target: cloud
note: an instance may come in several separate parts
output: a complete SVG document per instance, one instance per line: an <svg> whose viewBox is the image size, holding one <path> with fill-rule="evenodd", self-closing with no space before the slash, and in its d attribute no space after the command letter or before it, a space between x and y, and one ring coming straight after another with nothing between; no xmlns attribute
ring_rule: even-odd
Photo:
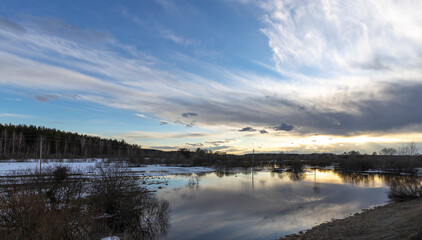
<svg viewBox="0 0 422 240"><path fill-rule="evenodd" d="M29 27L27 32L31 32L30 28L37 31L41 33L52 35L58 35L66 39L70 40L83 41L89 44L103 44L113 40L109 33L94 29L84 29L79 27L75 25L68 24L59 19L54 18L50 17L46 17L28 16L28 19L31 23Z"/></svg>
<svg viewBox="0 0 422 240"><path fill-rule="evenodd" d="M173 123L184 125L187 127L191 127L195 125L195 121L189 122L185 122L181 120L177 120Z"/></svg>
<svg viewBox="0 0 422 240"><path fill-rule="evenodd" d="M261 134L265 134L269 133L265 130L263 129L259 131Z"/></svg>
<svg viewBox="0 0 422 240"><path fill-rule="evenodd" d="M173 139L194 138L199 138L206 137L210 135L209 133L194 132L188 133L168 132L151 132L137 131L133 131L127 133L114 136L112 136L116 138L137 139Z"/></svg>
<svg viewBox="0 0 422 240"><path fill-rule="evenodd" d="M142 118L149 118L143 114L136 113L135 115Z"/></svg>
<svg viewBox="0 0 422 240"><path fill-rule="evenodd" d="M315 125L325 132L335 132L342 134L357 132L383 131L387 130L392 131L406 127L410 127L414 125L422 124L422 111L419 105L422 100L421 92L422 90L422 83L418 84L402 82L400 83L385 84L377 96L373 96L364 100L353 99L348 103L348 107L355 109L357 113L344 111L342 112L322 112L314 114L318 120ZM322 122L323 118L326 121Z"/></svg>
<svg viewBox="0 0 422 240"><path fill-rule="evenodd" d="M199 148L204 146L204 144L200 143L186 143L185 145L191 148Z"/></svg>
<svg viewBox="0 0 422 240"><path fill-rule="evenodd" d="M168 122L166 121L160 121L160 125L168 125Z"/></svg>
<svg viewBox="0 0 422 240"><path fill-rule="evenodd" d="M279 131L291 131L296 128L292 125L285 123L281 123L279 126L273 127L274 130Z"/></svg>
<svg viewBox="0 0 422 240"><path fill-rule="evenodd" d="M186 46L191 45L197 45L199 44L198 41L190 39L177 35L171 31L169 30L162 30L161 36L166 39L170 40L178 44Z"/></svg>
<svg viewBox="0 0 422 240"><path fill-rule="evenodd" d="M244 132L253 132L257 130L251 127L246 127L244 128L243 128L240 130L237 131Z"/></svg>
<svg viewBox="0 0 422 240"><path fill-rule="evenodd" d="M192 116L196 116L199 114L192 112L185 112L187 113L183 113L182 116L186 118Z"/></svg>
<svg viewBox="0 0 422 240"><path fill-rule="evenodd" d="M231 146L222 145L220 146L210 147L206 149L214 151L219 151L223 150L227 152L237 151L237 149L236 149Z"/></svg>
<svg viewBox="0 0 422 240"><path fill-rule="evenodd" d="M177 150L181 147L177 146L150 146L149 148L153 149L162 150Z"/></svg>
<svg viewBox="0 0 422 240"><path fill-rule="evenodd" d="M422 8L422 3L415 1L387 1L382 4L378 1L364 0L352 1L297 1L291 0L282 2L274 0L258 2L258 4L266 13L264 17L265 27L261 30L267 37L279 70L284 73L290 69L300 70L304 67L311 67L310 74L315 74L315 71L324 71L330 74L344 74L346 70L351 74L362 72L368 74L366 70L370 69L376 72L399 68L408 69L414 67L420 53L422 36L419 13L416 9Z"/></svg>
<svg viewBox="0 0 422 240"><path fill-rule="evenodd" d="M52 99L56 100L60 98L60 96L56 94L51 94L47 93L47 94L38 95L32 96L29 94L31 98L37 101L42 102L48 102Z"/></svg>
<svg viewBox="0 0 422 240"><path fill-rule="evenodd" d="M0 117L5 117L20 118L27 118L32 116L22 114L6 113L0 113Z"/></svg>
<svg viewBox="0 0 422 240"><path fill-rule="evenodd" d="M39 95L37 96L36 96L33 98L37 101L42 102L49 102L49 101L48 97Z"/></svg>
<svg viewBox="0 0 422 240"><path fill-rule="evenodd" d="M7 98L4 100L11 101L18 101L19 102L23 100L19 98Z"/></svg>
<svg viewBox="0 0 422 240"><path fill-rule="evenodd" d="M178 12L178 9L174 2L171 0L155 0L156 3L160 5L163 9L169 13L174 14Z"/></svg>
<svg viewBox="0 0 422 240"><path fill-rule="evenodd" d="M19 24L9 19L4 18L0 17L0 31L3 28L11 31L19 33L23 33L26 32L25 28L23 27Z"/></svg>
<svg viewBox="0 0 422 240"><path fill-rule="evenodd" d="M268 38L268 45L273 52L274 63L282 78L247 71L235 70L198 60L182 54L177 54L177 61L193 64L197 69L211 71L216 74L209 76L183 71L165 60L144 53L133 47L122 44L107 34L96 34L88 29L79 29L58 21L51 26L45 21L21 24L26 31L18 34L9 28L1 28L0 35L4 41L0 41L0 86L5 87L16 87L28 90L42 90L68 96L72 94L77 97L74 101L96 103L107 106L136 112L145 112L152 116L188 126L194 125L205 128L227 127L231 129L249 125L261 129L265 126L274 126L285 131L294 123L295 134L310 134L316 132L331 134L353 134L364 131L390 131L422 123L421 115L416 105L420 98L417 93L422 83L422 54L421 27L417 22L419 12L405 3L397 7L395 2L380 7L373 1L358 2L364 7L349 6L349 2L275 1L258 1L258 5L264 10L262 33ZM67 29L70 39L59 34L60 28ZM93 45L86 38L105 44ZM400 14L406 6L410 9L408 14ZM375 6L387 11L374 11ZM409 28L399 28L401 22ZM391 18L384 14L404 17ZM286 122L284 127L280 123L280 119ZM194 117L195 121L183 121L179 119L189 120Z"/></svg>
<svg viewBox="0 0 422 240"><path fill-rule="evenodd" d="M210 145L214 147L216 147L220 146L224 144L230 143L236 141L236 139L226 139L222 140L218 140L206 141L205 143Z"/></svg>

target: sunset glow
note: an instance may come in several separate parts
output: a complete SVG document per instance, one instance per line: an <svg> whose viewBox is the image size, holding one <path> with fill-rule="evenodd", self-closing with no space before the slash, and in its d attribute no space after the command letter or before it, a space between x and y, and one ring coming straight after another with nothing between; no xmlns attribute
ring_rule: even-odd
<svg viewBox="0 0 422 240"><path fill-rule="evenodd" d="M251 152L287 152L302 153L323 152L342 153L354 150L370 154L386 147L395 147L413 141L422 149L422 32L421 1L370 1L366 0L346 1L245 0L225 1L176 1L164 0L125 2L103 1L72 1L65 4L58 1L37 1L37 8L27 7L34 2L5 0L0 6L0 123L39 125L63 130L120 139L149 148L165 150L176 150L183 147L191 149L201 148L239 154Z"/></svg>

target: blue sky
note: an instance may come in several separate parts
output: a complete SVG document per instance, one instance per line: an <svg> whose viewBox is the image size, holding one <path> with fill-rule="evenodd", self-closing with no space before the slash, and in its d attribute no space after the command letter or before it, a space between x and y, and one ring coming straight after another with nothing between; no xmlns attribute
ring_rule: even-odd
<svg viewBox="0 0 422 240"><path fill-rule="evenodd" d="M145 1L1 1L0 10L0 123L33 124L71 131L116 138L158 149L201 148L238 153L248 152L252 149L270 152L340 152L354 150L371 153L385 146L398 146L409 141L422 142L422 109L419 105L422 100L422 18L419 13L422 6L421 1L277 1L273 0L189 1L153 0Z"/></svg>

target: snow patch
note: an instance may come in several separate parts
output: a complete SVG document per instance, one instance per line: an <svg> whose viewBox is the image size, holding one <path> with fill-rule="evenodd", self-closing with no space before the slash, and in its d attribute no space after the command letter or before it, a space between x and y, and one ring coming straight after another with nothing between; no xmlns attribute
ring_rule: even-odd
<svg viewBox="0 0 422 240"><path fill-rule="evenodd" d="M120 240L120 238L116 236L111 236L103 238L100 240Z"/></svg>
<svg viewBox="0 0 422 240"><path fill-rule="evenodd" d="M123 168L129 172L138 173L145 176L164 176L169 175L190 174L194 174L211 172L216 171L212 168L204 167L184 167L176 166L154 165L149 165L138 167L130 167L125 164L124 163ZM93 159L90 161L82 161L66 160L61 161L57 161L47 160L42 162L42 167L53 167L59 165L66 166L74 170L78 170L86 173L92 171L96 168L109 165L112 166L117 163L108 163L104 160L100 159ZM29 169L32 170L39 169L39 160L31 159L24 162L19 162L12 160L5 162L0 162L0 176L4 176L12 173L16 171L20 171Z"/></svg>

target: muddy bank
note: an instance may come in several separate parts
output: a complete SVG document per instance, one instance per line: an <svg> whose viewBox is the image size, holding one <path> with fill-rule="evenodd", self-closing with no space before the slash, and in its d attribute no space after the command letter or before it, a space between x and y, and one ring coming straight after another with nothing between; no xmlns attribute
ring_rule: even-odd
<svg viewBox="0 0 422 240"><path fill-rule="evenodd" d="M398 203L392 203L359 213L349 217L318 225L302 234L289 235L279 240L316 239L402 239L422 239L422 199Z"/></svg>

